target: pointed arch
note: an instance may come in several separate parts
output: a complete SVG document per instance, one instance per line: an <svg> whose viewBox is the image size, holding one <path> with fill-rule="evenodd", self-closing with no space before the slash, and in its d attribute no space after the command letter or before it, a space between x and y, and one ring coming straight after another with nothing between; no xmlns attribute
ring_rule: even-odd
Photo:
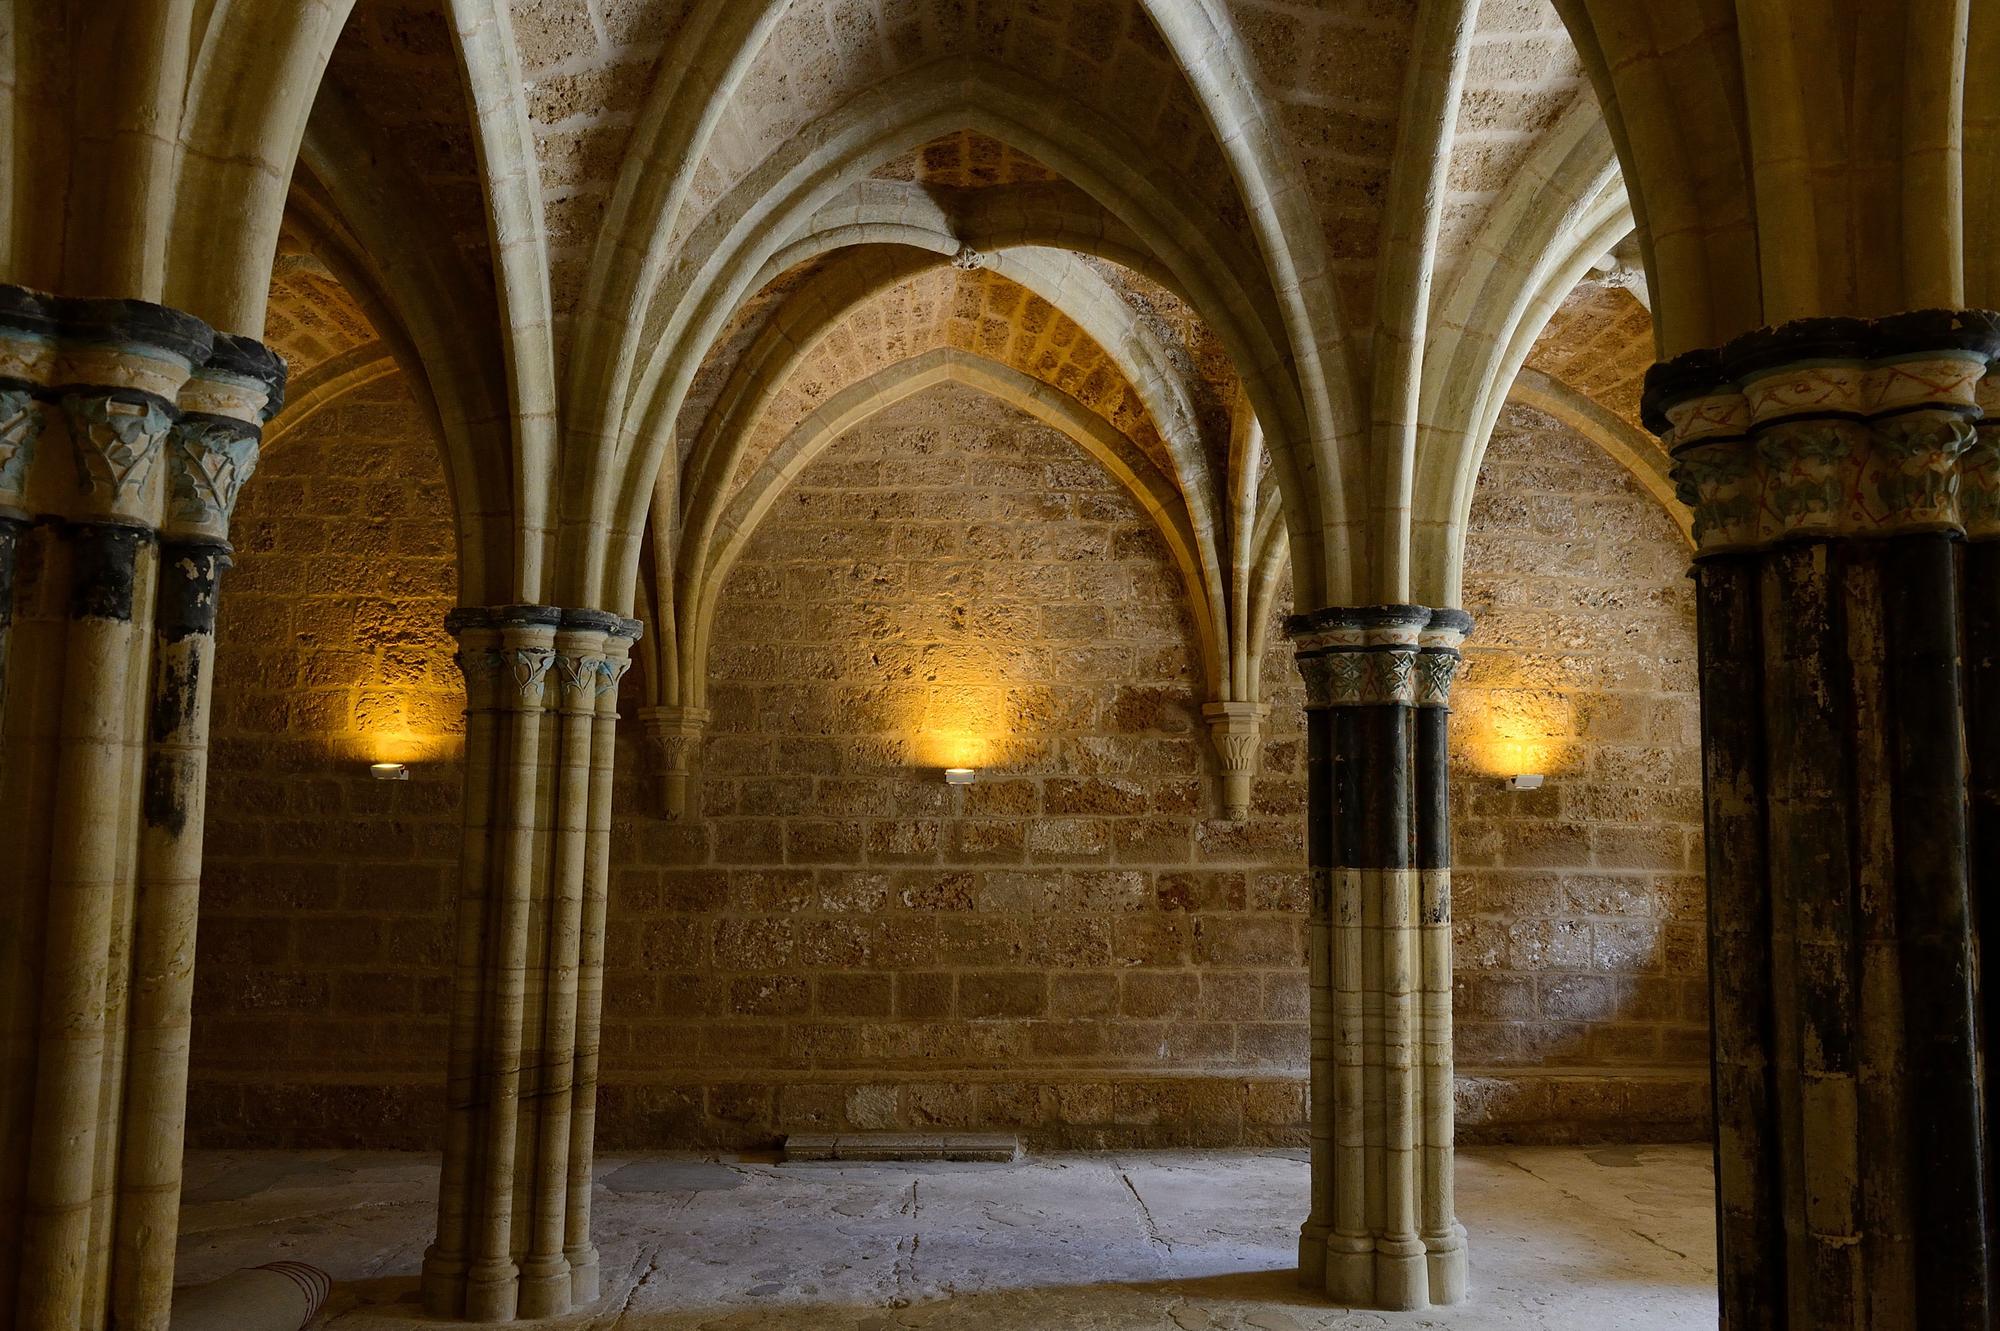
<svg viewBox="0 0 2000 1331"><path fill-rule="evenodd" d="M699 578L687 583L693 596L679 602L679 706L706 706L705 666L717 607L730 571L776 500L810 462L853 428L894 404L937 384L957 381L1020 410L1071 438L1127 489L1157 527L1188 589L1201 665L1207 680L1215 680L1226 648L1226 629L1205 594L1195 536L1180 506L1177 489L1138 454L1117 430L1073 397L985 356L943 347L896 364L841 391L798 425L730 506L703 552Z"/></svg>
<svg viewBox="0 0 2000 1331"><path fill-rule="evenodd" d="M1283 422L1271 418L1275 402L1258 404L1277 443L1294 531L1316 551L1301 575L1311 597L1350 579L1346 547L1351 504L1341 470L1341 429L1354 429L1354 349L1344 340L1325 243L1298 168L1252 75L1243 41L1214 0L1144 0L1142 7L1195 93L1248 208L1253 252L1235 275L1255 274L1267 327L1230 348L1238 357L1261 340L1273 349L1244 368L1281 378L1291 405ZM584 454L593 511L574 522L583 530L608 522L617 549L606 604L628 595L637 525L632 515L650 493L660 419L647 417L650 388L632 389L639 349L631 332L665 272L670 240L720 111L784 9L784 0L698 5L633 134L576 317L577 342L566 397L572 451ZM1043 88L1020 128L1054 122L1100 134L1093 117L1067 113L1060 91ZM1103 201L1106 193L1060 161L1050 162ZM1113 174L1144 155L1129 151L1102 164ZM1054 144L1041 152L1018 136L1012 141L1044 160L1063 155ZM606 586L607 571L600 566L583 574L587 586ZM1222 324L1214 299L1195 300L1211 323ZM1211 293L1227 286L1209 274ZM795 139L824 140L819 129Z"/></svg>

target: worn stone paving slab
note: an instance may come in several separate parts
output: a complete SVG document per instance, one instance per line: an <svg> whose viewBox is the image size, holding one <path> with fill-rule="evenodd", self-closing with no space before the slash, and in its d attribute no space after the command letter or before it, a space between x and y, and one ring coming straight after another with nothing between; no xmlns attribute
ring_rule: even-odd
<svg viewBox="0 0 2000 1331"><path fill-rule="evenodd" d="M680 1154L602 1160L596 1209L606 1293L597 1307L544 1325L582 1331L1350 1331L1368 1328L1476 1331L1673 1331L1715 1323L1708 1149L1704 1147L1465 1149L1457 1170L1461 1215L1472 1233L1474 1300L1458 1308L1398 1316L1336 1308L1295 1285L1291 1270L1308 1177L1302 1152L1168 1152L1045 1155L1002 1165L938 1161L777 1164ZM191 1283L282 1256L321 1264L340 1282L319 1326L344 1331L413 1331L420 1322L414 1280L431 1233L436 1161L411 1154L203 1153L191 1157L179 1279Z"/></svg>

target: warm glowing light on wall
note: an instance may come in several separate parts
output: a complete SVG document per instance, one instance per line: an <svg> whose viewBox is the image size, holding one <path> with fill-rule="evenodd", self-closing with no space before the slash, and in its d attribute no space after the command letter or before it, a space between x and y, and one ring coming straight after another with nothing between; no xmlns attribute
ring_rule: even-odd
<svg viewBox="0 0 2000 1331"><path fill-rule="evenodd" d="M922 691L913 701L919 705L913 728L913 757L920 767L972 770L994 765L1007 736L1004 716L1006 690L997 684L955 684L937 683Z"/></svg>
<svg viewBox="0 0 2000 1331"><path fill-rule="evenodd" d="M342 751L370 765L448 761L456 757L462 744L463 696L440 689L371 687L357 690L348 706L345 732L336 737Z"/></svg>
<svg viewBox="0 0 2000 1331"><path fill-rule="evenodd" d="M1548 692L1496 690L1467 701L1466 749L1473 765L1484 774L1508 779L1514 789L1535 789L1542 783L1539 778L1565 770L1575 734L1575 711L1566 695ZM1513 784L1516 777L1537 777L1533 783Z"/></svg>

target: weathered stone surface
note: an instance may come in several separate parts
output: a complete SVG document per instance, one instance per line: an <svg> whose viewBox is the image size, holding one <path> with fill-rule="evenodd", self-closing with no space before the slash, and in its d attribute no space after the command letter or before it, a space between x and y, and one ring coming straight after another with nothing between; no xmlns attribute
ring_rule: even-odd
<svg viewBox="0 0 2000 1331"><path fill-rule="evenodd" d="M699 816L671 822L654 815L641 736L623 745L613 871L602 1125L611 1143L770 1143L791 1127L908 1128L944 1112L955 1124L1017 1127L1039 1145L1300 1141L1305 1030L1299 695L1288 661L1266 668L1274 705L1250 823L1208 819L1209 757L1171 572L1130 500L1066 441L970 397L943 395L863 428L808 469L797 493L830 501L773 517L735 574L715 650L716 719L702 748ZM445 965L457 837L456 676L439 626L450 596L450 546L408 544L393 563L329 552L330 533L361 520L404 542L443 526L443 492L432 446L393 379L315 420L272 452L236 517L242 544L222 632L192 1129L197 1140L237 1145L432 1141L448 994ZM1460 1129L1471 1140L1659 1139L1699 1130L1706 1019L1688 610L1674 531L1664 516L1612 507L1637 493L1613 463L1545 418L1510 408L1486 464L1470 585L1480 625L1453 696ZM868 525L841 520L891 464L940 466L938 484L1062 462L1099 518L1058 517L1014 529L1001 553L968 553L969 529L916 515ZM894 746L901 707L926 708L970 669L977 689L1066 700L1061 708L971 714L1057 740L1000 747L976 784L955 791ZM1561 695L1578 700L1553 739L1549 785L1511 793L1482 764L1484 727ZM1048 600L1036 569L1065 567L1079 531L1125 553L1122 601ZM1503 495L1618 517L1581 544L1550 545L1505 517ZM358 746L377 717L425 739L410 783L369 783ZM1033 631L954 631L954 607L1041 605ZM370 518L349 518L344 494L365 475L380 477ZM1537 1117L1498 1112L1490 1087L1517 1081ZM1599 1097L1554 1099L1548 1074L1604 1087ZM836 528L858 542L837 566L815 553ZM1535 639L1549 615L1570 615L1559 652ZM939 1078L968 1088L950 1107L926 1099ZM1560 459L1561 493L1537 478ZM913 471L898 493L929 494Z"/></svg>
<svg viewBox="0 0 2000 1331"><path fill-rule="evenodd" d="M1153 1152L1032 1158L1008 1165L946 1162L782 1164L742 1158L643 1157L602 1161L596 1214L605 1255L605 1297L593 1322L608 1331L762 1331L879 1331L918 1327L1037 1331L1060 1325L1094 1331L1322 1330L1380 1323L1380 1315L1345 1312L1295 1285L1288 1268L1307 1171L1302 1152ZM1598 1151L1520 1149L1461 1152L1459 1209L1483 1239L1475 1254L1476 1303L1426 1314L1428 1325L1477 1331L1575 1331L1586 1326L1665 1331L1714 1322L1713 1231L1705 1147L1645 1147ZM407 1328L415 1257L428 1237L436 1168L421 1156L309 1154L261 1191L186 1208L178 1273L199 1282L280 1252L322 1264L338 1281L327 1325L336 1331ZM242 1156L198 1153L190 1162L191 1183L240 1174ZM616 1180L634 1175L664 1181L676 1173L687 1182L669 1192L623 1191Z"/></svg>

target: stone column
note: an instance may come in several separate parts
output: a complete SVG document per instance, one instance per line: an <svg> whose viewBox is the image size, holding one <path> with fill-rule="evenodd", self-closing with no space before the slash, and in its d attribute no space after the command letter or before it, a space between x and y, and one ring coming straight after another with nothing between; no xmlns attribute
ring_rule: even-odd
<svg viewBox="0 0 2000 1331"><path fill-rule="evenodd" d="M641 631L640 621L621 618L606 639L595 692L595 712L591 734L590 784L581 939L579 949L578 1002L574 1082L575 1106L571 1131L564 1250L569 1262L573 1306L593 1304L600 1295L599 1254L590 1234L595 1114L604 991L605 927L608 904L613 783L619 684L631 666L631 650Z"/></svg>
<svg viewBox="0 0 2000 1331"><path fill-rule="evenodd" d="M1964 606L1966 725L1971 828L1971 887L1977 931L1975 945L1984 965L2000 964L2000 879L2000 377L1990 373L1980 381L1978 396L1981 413L1973 445L1960 459L1960 511L1965 530L1962 600ZM1988 1146L1986 1165L1989 1225L1997 1221L1995 1199L2000 1197L2000 1153L1990 1146L2000 1139L2000 1096L1985 1096L1984 1125ZM1987 1060L2000 1056L1991 1046L2000 1025L2000 984L1980 985L1978 1016L1987 1045Z"/></svg>
<svg viewBox="0 0 2000 1331"><path fill-rule="evenodd" d="M0 716L4 716L7 672L7 644L14 613L14 588L21 541L33 522L25 496L27 477L43 427L43 411L30 385L18 380L0 380L0 411Z"/></svg>
<svg viewBox="0 0 2000 1331"><path fill-rule="evenodd" d="M458 955L438 1236L424 1260L423 1299L431 1315L486 1322L561 1315L598 1294L597 1256L588 1235L588 1197L601 994L616 682L626 667L638 624L603 612L537 606L458 610L451 618L468 687L468 745Z"/></svg>
<svg viewBox="0 0 2000 1331"><path fill-rule="evenodd" d="M640 709L639 715L647 737L656 751L661 785L662 809L666 816L677 818L686 815L693 798L693 771L697 752L711 717L709 709L692 706L659 706Z"/></svg>
<svg viewBox="0 0 2000 1331"><path fill-rule="evenodd" d="M1242 822L1248 818L1262 742L1264 722L1269 712L1268 703L1227 701L1206 703L1202 709L1219 763L1222 810L1226 818Z"/></svg>
<svg viewBox="0 0 2000 1331"><path fill-rule="evenodd" d="M1466 1294L1466 1248L1452 1209L1451 943L1445 725L1450 685L1469 618L1460 611L1394 605L1327 609L1295 616L1289 624L1308 694L1308 857L1313 881L1310 936L1312 1211L1300 1234L1300 1279L1348 1305L1404 1310L1457 1302Z"/></svg>
<svg viewBox="0 0 2000 1331"><path fill-rule="evenodd" d="M127 1123L122 1142L113 1317L116 1326L165 1326L169 1316L184 1134L217 604L221 572L230 565L229 522L240 490L256 467L262 429L285 377L284 363L258 343L219 334L207 364L194 372L180 393L182 411L166 440L167 512L159 534L159 566L153 623L152 682L145 719L146 732L130 1000Z"/></svg>
<svg viewBox="0 0 2000 1331"><path fill-rule="evenodd" d="M208 646L212 639L215 576L226 557L227 502L191 512L192 468L207 467L205 499L233 498L282 389L282 364L256 343L220 337L189 315L135 301L57 299L5 287L0 296L0 506L8 532L0 581L8 584L0 774L0 881L17 892L0 954L0 1029L6 1039L0 1114L0 1328L166 1327L177 1215L206 740ZM199 435L230 456L209 458Z"/></svg>
<svg viewBox="0 0 2000 1331"><path fill-rule="evenodd" d="M1975 797L1990 779L1991 759L1967 754L1967 728L1990 724L1990 569L1992 454L1976 437L1983 380L2000 344L2000 320L1985 312L1926 311L1879 320L1807 319L1654 367L1644 410L1673 453L1681 497L1695 509L1705 771L1721 1303L1728 1327L1988 1326L1992 1315L1990 1156L1980 1058L1983 1020L1975 934Z"/></svg>

